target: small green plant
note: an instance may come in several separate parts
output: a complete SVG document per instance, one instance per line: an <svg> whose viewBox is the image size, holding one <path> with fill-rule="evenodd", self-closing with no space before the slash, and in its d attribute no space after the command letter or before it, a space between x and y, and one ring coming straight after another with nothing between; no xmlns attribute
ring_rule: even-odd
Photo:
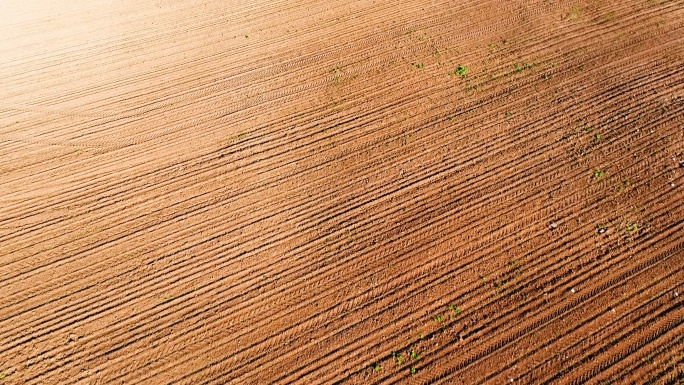
<svg viewBox="0 0 684 385"><path fill-rule="evenodd" d="M420 359L420 357L415 351L411 351L410 356L412 360L416 360L416 361Z"/></svg>
<svg viewBox="0 0 684 385"><path fill-rule="evenodd" d="M0 379L4 379L7 375L6 373L2 373L1 375L0 373Z"/></svg>
<svg viewBox="0 0 684 385"><path fill-rule="evenodd" d="M425 68L424 64L420 63L412 63L412 65L416 67L418 69L423 69Z"/></svg>
<svg viewBox="0 0 684 385"><path fill-rule="evenodd" d="M423 333L421 333L419 337L420 340L423 340L425 338Z"/></svg>
<svg viewBox="0 0 684 385"><path fill-rule="evenodd" d="M376 372L380 372L381 371L381 367L378 363L374 368L374 369Z"/></svg>
<svg viewBox="0 0 684 385"><path fill-rule="evenodd" d="M593 173L593 175L594 179L599 180L603 179L605 177L605 173L603 170L599 169L595 169Z"/></svg>
<svg viewBox="0 0 684 385"><path fill-rule="evenodd" d="M638 229L639 229L637 225L633 223L631 223L627 225L626 230L630 232L638 231Z"/></svg>
<svg viewBox="0 0 684 385"><path fill-rule="evenodd" d="M448 309L454 312L454 313L458 314L462 311L461 310L459 307L454 307L453 305L449 305Z"/></svg>
<svg viewBox="0 0 684 385"><path fill-rule="evenodd" d="M417 373L417 369L415 367L411 367L410 370L411 375L415 375Z"/></svg>
<svg viewBox="0 0 684 385"><path fill-rule="evenodd" d="M441 315L437 315L435 318L435 322L440 323L443 321L443 316Z"/></svg>
<svg viewBox="0 0 684 385"><path fill-rule="evenodd" d="M622 185L619 186L618 191L621 192L630 188L631 184L629 181L624 181Z"/></svg>
<svg viewBox="0 0 684 385"><path fill-rule="evenodd" d="M465 66L461 65L459 65L455 71L454 74L461 75L459 76L465 77L467 72L467 68Z"/></svg>
<svg viewBox="0 0 684 385"><path fill-rule="evenodd" d="M393 351L392 350L391 356L397 360L397 365L402 365L403 361L403 355L397 352Z"/></svg>
<svg viewBox="0 0 684 385"><path fill-rule="evenodd" d="M506 112L505 115L506 118L508 118L512 116L513 115L509 112Z"/></svg>
<svg viewBox="0 0 684 385"><path fill-rule="evenodd" d="M516 63L514 65L515 69L517 73L521 73L526 70L531 69L534 67L539 65L539 63L538 62L534 62L531 64L525 62L520 64Z"/></svg>

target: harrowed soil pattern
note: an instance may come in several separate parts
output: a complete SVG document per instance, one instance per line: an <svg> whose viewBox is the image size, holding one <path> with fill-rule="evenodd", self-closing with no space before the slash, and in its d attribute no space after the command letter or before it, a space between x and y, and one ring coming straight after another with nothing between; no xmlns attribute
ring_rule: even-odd
<svg viewBox="0 0 684 385"><path fill-rule="evenodd" d="M8 21L0 27L0 294L0 384L136 383L214 384L335 383L591 384L605 383L676 384L684 381L684 118L684 8L682 1L468 1L456 4L446 1L130 1L58 4L37 1L1 6Z"/></svg>

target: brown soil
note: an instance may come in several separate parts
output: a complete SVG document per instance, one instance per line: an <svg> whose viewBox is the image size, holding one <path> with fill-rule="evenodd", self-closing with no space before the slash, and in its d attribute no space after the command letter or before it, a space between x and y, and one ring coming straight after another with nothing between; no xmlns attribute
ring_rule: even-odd
<svg viewBox="0 0 684 385"><path fill-rule="evenodd" d="M41 1L3 2L0 33L0 383L272 384L277 383L682 383L684 379L684 2L676 0L375 1L371 0L169 1Z"/></svg>

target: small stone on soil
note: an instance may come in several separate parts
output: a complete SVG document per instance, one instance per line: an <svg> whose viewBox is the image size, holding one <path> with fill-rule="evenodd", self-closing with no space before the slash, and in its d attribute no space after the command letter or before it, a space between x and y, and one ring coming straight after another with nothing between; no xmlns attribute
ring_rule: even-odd
<svg viewBox="0 0 684 385"><path fill-rule="evenodd" d="M604 234L606 231L606 229L604 228L600 228L598 231L599 234Z"/></svg>
<svg viewBox="0 0 684 385"><path fill-rule="evenodd" d="M573 288L569 291L571 291L571 293L575 293L575 289Z"/></svg>
<svg viewBox="0 0 684 385"><path fill-rule="evenodd" d="M551 222L550 226L552 229L556 229L557 228L557 224L555 222Z"/></svg>

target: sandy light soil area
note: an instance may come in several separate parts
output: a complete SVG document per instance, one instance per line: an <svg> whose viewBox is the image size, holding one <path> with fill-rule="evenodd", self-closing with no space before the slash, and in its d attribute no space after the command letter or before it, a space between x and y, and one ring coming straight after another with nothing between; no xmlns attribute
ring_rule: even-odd
<svg viewBox="0 0 684 385"><path fill-rule="evenodd" d="M30 0L0 2L0 384L224 384L347 383L484 384L611 383L681 384L684 379L684 1L530 0L523 1L235 0Z"/></svg>

